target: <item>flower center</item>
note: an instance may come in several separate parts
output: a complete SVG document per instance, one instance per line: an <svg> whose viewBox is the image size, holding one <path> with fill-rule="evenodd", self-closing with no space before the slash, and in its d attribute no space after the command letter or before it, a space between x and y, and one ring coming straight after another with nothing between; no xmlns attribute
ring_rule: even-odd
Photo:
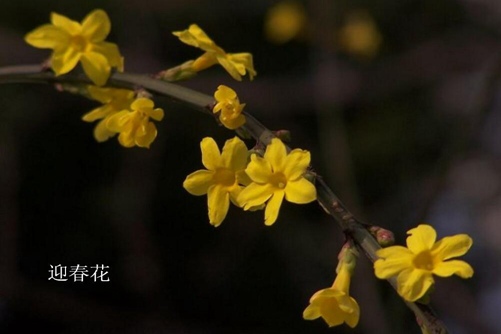
<svg viewBox="0 0 501 334"><path fill-rule="evenodd" d="M287 180L285 176L281 172L277 172L270 176L269 183L270 183L275 187L280 189L284 189L287 183Z"/></svg>
<svg viewBox="0 0 501 334"><path fill-rule="evenodd" d="M86 39L83 36L79 35L74 35L76 36L72 36L71 45L72 43L73 48L79 52L85 51L85 48L86 50L88 44Z"/></svg>
<svg viewBox="0 0 501 334"><path fill-rule="evenodd" d="M215 183L220 184L226 186L231 186L235 184L235 173L232 171L228 169L224 168L220 168L218 169L217 169L214 176L213 177L213 181L214 179Z"/></svg>
<svg viewBox="0 0 501 334"><path fill-rule="evenodd" d="M430 252L428 251L423 251L415 256L413 260L413 263L416 268L425 270L430 271L434 269L434 262Z"/></svg>

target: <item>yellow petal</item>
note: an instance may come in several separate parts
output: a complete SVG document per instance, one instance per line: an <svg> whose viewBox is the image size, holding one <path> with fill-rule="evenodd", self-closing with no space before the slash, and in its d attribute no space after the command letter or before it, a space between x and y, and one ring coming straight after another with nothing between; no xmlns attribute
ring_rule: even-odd
<svg viewBox="0 0 501 334"><path fill-rule="evenodd" d="M164 116L164 112L163 109L159 108L155 108L148 113L150 117L154 119L155 120L160 121L162 120Z"/></svg>
<svg viewBox="0 0 501 334"><path fill-rule="evenodd" d="M29 33L25 37L25 41L29 44L35 47L40 48L61 49L65 48L69 45L69 41L70 37L66 32L59 28L51 24L45 24Z"/></svg>
<svg viewBox="0 0 501 334"><path fill-rule="evenodd" d="M76 35L81 33L82 29L81 25L77 22L70 19L62 15L52 12L51 15L51 21L53 25L62 29L67 32L71 35Z"/></svg>
<svg viewBox="0 0 501 334"><path fill-rule="evenodd" d="M110 131L106 126L106 119L102 119L97 125L94 130L93 135L94 133L94 138L99 142L103 142L107 140L111 137L117 134L115 133L117 132Z"/></svg>
<svg viewBox="0 0 501 334"><path fill-rule="evenodd" d="M215 45L214 43L205 33L199 26L195 24L191 24L187 30L174 32L172 33L176 36L184 43L192 46L200 48L206 51L212 50Z"/></svg>
<svg viewBox="0 0 501 334"><path fill-rule="evenodd" d="M332 327L340 325L344 322L345 318L345 314L339 307L337 299L332 297L327 300L323 301L320 307L322 317L328 325L330 327Z"/></svg>
<svg viewBox="0 0 501 334"><path fill-rule="evenodd" d="M91 12L83 19L82 24L82 35L87 37L91 42L100 42L104 40L109 33L111 28L111 24L108 16L105 11L99 9Z"/></svg>
<svg viewBox="0 0 501 334"><path fill-rule="evenodd" d="M464 255L471 247L473 242L469 236L465 234L461 234L443 238L433 245L431 252L433 256L441 260L445 260Z"/></svg>
<svg viewBox="0 0 501 334"><path fill-rule="evenodd" d="M134 110L151 109L154 107L154 103L151 99L145 98L137 98L131 105L131 109Z"/></svg>
<svg viewBox="0 0 501 334"><path fill-rule="evenodd" d="M276 220L278 216L280 208L281 205L284 197L284 191L275 191L270 199L267 203L265 210L265 225L269 226L273 224Z"/></svg>
<svg viewBox="0 0 501 334"><path fill-rule="evenodd" d="M238 81L242 81L242 79L241 75L233 62L230 61L226 56L227 55L221 55L217 57L217 61L233 78L234 79Z"/></svg>
<svg viewBox="0 0 501 334"><path fill-rule="evenodd" d="M254 68L252 54L248 53L238 53L234 54L228 54L228 57L229 61L233 63L241 75L245 75L247 71L247 73L249 74L249 78L252 82L254 76L258 75Z"/></svg>
<svg viewBox="0 0 501 334"><path fill-rule="evenodd" d="M303 318L306 320L314 320L320 317L321 316L319 307L315 305L310 304L303 312Z"/></svg>
<svg viewBox="0 0 501 334"><path fill-rule="evenodd" d="M107 128L111 131L118 132L122 132L125 125L130 119L132 114L131 112L127 110L122 110L124 111L119 112L108 118L106 124Z"/></svg>
<svg viewBox="0 0 501 334"><path fill-rule="evenodd" d="M272 166L274 172L280 171L283 172L284 170L284 165L287 153L286 148L282 141L277 138L273 138L270 145L268 145L265 152L264 157Z"/></svg>
<svg viewBox="0 0 501 334"><path fill-rule="evenodd" d="M352 328L356 327L359 321L360 315L360 309L358 304L354 298L350 297L349 298L350 300L352 305L351 306L352 312L347 313L345 316L345 320L346 324Z"/></svg>
<svg viewBox="0 0 501 334"><path fill-rule="evenodd" d="M238 203L243 206L244 210L248 210L253 207L258 206L264 203L272 196L273 192L273 188L270 184L260 185L256 183L253 183L248 186L242 190L238 198Z"/></svg>
<svg viewBox="0 0 501 334"><path fill-rule="evenodd" d="M436 275L443 277L447 277L451 276L455 274L463 278L468 278L472 277L474 272L472 267L467 263L463 261L459 260L452 260L450 261L442 262L436 265L432 272Z"/></svg>
<svg viewBox="0 0 501 334"><path fill-rule="evenodd" d="M135 142L133 134L130 132L121 132L118 138L120 144L125 147L133 147L135 144Z"/></svg>
<svg viewBox="0 0 501 334"><path fill-rule="evenodd" d="M310 152L304 150L298 149L294 149L289 153L285 159L284 168L283 172L286 177L289 181L298 179L302 177L310 163L311 158L310 157Z"/></svg>
<svg viewBox="0 0 501 334"><path fill-rule="evenodd" d="M80 59L80 53L73 48L69 48L62 52L55 52L51 60L51 65L56 75L60 75L65 74L72 70L77 64Z"/></svg>
<svg viewBox="0 0 501 334"><path fill-rule="evenodd" d="M202 164L209 170L215 171L217 167L221 166L221 157L219 149L216 143L213 138L208 137L204 137L200 144L202 155Z"/></svg>
<svg viewBox="0 0 501 334"><path fill-rule="evenodd" d="M205 52L205 53L198 57L191 65L191 71L199 72L214 65L218 63L215 52Z"/></svg>
<svg viewBox="0 0 501 334"><path fill-rule="evenodd" d="M103 106L98 107L83 115L82 120L86 121L87 122L92 122L99 119L103 118L114 111L111 107L107 105L103 105Z"/></svg>
<svg viewBox="0 0 501 334"><path fill-rule="evenodd" d="M397 245L398 246L392 246L384 248L377 250L376 255L381 258L393 259L413 257L415 255L410 250L405 247Z"/></svg>
<svg viewBox="0 0 501 334"><path fill-rule="evenodd" d="M244 170L247 164L248 151L246 146L244 142L237 137L227 140L222 150L221 157L221 165L233 171L237 171Z"/></svg>
<svg viewBox="0 0 501 334"><path fill-rule="evenodd" d="M298 204L303 204L313 202L316 198L316 189L314 185L310 182L304 178L302 178L296 181L288 181L285 188L285 197L287 201Z"/></svg>
<svg viewBox="0 0 501 334"><path fill-rule="evenodd" d="M94 82L96 85L101 86L105 84L109 77L111 68L106 58L101 54L94 52L89 52L82 54L81 59L83 68L85 73L93 83Z"/></svg>
<svg viewBox="0 0 501 334"><path fill-rule="evenodd" d="M223 186L217 185L213 185L208 190L208 212L210 223L215 226L219 226L226 216L229 208L229 194Z"/></svg>
<svg viewBox="0 0 501 334"><path fill-rule="evenodd" d="M229 87L224 85L219 85L216 92L215 92L214 96L216 100L217 101L232 100L237 98L237 95L235 91Z"/></svg>
<svg viewBox="0 0 501 334"><path fill-rule="evenodd" d="M379 259L374 262L375 276L380 279L387 279L391 277L395 276L402 271L413 268L412 259L411 255L406 257L390 258L385 260Z"/></svg>
<svg viewBox="0 0 501 334"><path fill-rule="evenodd" d="M213 178L214 172L205 170L198 170L188 175L183 183L183 187L191 194L197 196L207 194L209 187L213 185Z"/></svg>
<svg viewBox="0 0 501 334"><path fill-rule="evenodd" d="M109 65L112 67L116 67L119 72L123 72L124 66L124 59L120 52L118 47L116 44L107 42L100 42L96 44L93 44L92 49L94 52L102 54L108 61Z"/></svg>
<svg viewBox="0 0 501 334"><path fill-rule="evenodd" d="M149 148L149 147L156 137L157 135L157 130L155 124L151 122L146 122L146 125L143 125L143 133L140 135L136 134L135 141L136 145L140 147L142 147Z"/></svg>
<svg viewBox="0 0 501 334"><path fill-rule="evenodd" d="M397 278L398 290L399 294L407 301L415 301L422 297L428 290L434 282L431 273L422 270L418 270L408 269L410 270L405 270L400 273Z"/></svg>
<svg viewBox="0 0 501 334"><path fill-rule="evenodd" d="M407 239L407 245L409 249L415 254L417 254L423 251L432 249L436 239L436 231L430 225L422 224L417 227L408 231L407 234L410 235Z"/></svg>
<svg viewBox="0 0 501 334"><path fill-rule="evenodd" d="M268 183L269 179L273 173L271 165L268 161L262 158L255 154L251 154L251 160L245 170L246 174L250 177L252 181L259 183Z"/></svg>

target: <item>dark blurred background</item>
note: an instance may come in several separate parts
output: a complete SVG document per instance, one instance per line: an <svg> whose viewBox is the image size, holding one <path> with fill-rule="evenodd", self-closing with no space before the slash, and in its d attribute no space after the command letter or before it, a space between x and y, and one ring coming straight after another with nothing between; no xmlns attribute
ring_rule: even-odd
<svg viewBox="0 0 501 334"><path fill-rule="evenodd" d="M440 237L468 232L474 239L473 249L464 257L476 269L473 279L438 279L432 299L435 309L453 333L499 333L501 242L501 3L497 0L355 0L282 2L278 1L180 1L140 0L81 1L17 0L0 3L0 66L40 63L50 52L32 48L23 42L24 34L49 20L51 10L79 21L94 8L106 9L113 24L108 40L119 44L128 73L155 73L201 55L201 51L180 43L170 32L187 28L190 23L197 23L227 52L253 52L258 77L253 81L236 82L219 67L214 67L181 84L212 95L220 83L234 87L248 110L273 130L292 130L292 146L311 150L315 170L324 177L347 206L363 220L394 230L398 243L405 243L405 231L425 221L435 227ZM336 223L316 205L282 205L278 221L271 228L263 225L263 212L248 213L232 207L222 226L215 228L208 224L206 198L190 196L181 186L186 175L201 168L199 143L204 136L214 137L220 146L235 134L217 125L211 118L161 97L155 103L166 111L166 117L157 126L160 133L150 149L123 149L114 138L100 145L92 137L93 124L81 122L81 116L98 105L84 98L56 91L51 85L1 85L0 90L0 333L189 333L420 333L413 316L387 284L374 278L369 262L361 256L351 291L361 307L361 322L354 331L344 325L330 330L322 320L304 321L301 314L313 292L331 285L343 237ZM103 264L109 266L109 282L48 281L50 265L66 266Z"/></svg>

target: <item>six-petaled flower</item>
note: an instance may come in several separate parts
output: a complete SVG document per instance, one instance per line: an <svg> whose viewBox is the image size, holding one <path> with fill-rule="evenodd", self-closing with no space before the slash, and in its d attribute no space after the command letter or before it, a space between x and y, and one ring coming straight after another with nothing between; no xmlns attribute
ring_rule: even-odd
<svg viewBox="0 0 501 334"><path fill-rule="evenodd" d="M213 109L214 114L215 113L219 112L219 119L223 125L229 129L233 130L238 128L242 126L246 121L245 117L242 113L245 104L241 104L237 95L234 90L224 85L220 85L214 95L217 102Z"/></svg>
<svg viewBox="0 0 501 334"><path fill-rule="evenodd" d="M209 38L201 28L195 24L191 24L187 30L174 32L172 33L184 43L201 49L206 52L190 64L191 70L198 72L218 63L236 80L241 81L243 76L248 73L251 81L256 74L257 74L254 68L252 54L248 53L226 53L222 48L215 44L213 40Z"/></svg>
<svg viewBox="0 0 501 334"><path fill-rule="evenodd" d="M391 246L377 251L378 260L374 263L375 275L381 279L387 279L397 275L398 292L405 300L416 301L425 295L434 282L433 275L447 277L455 274L463 278L470 278L473 274L473 268L464 261L451 259L465 254L472 245L472 240L467 234L461 234L444 238L436 242L436 231L429 225L422 224L415 228L408 231L407 248L402 246Z"/></svg>
<svg viewBox="0 0 501 334"><path fill-rule="evenodd" d="M83 116L82 119L87 122L92 122L100 119L94 130L94 137L99 142L105 141L116 134L117 132L112 131L107 128L106 124L109 118L115 114L123 110L129 110L135 95L134 91L125 89L107 88L92 86L88 86L87 90L91 98L100 102L104 104L103 105L94 109Z"/></svg>
<svg viewBox="0 0 501 334"><path fill-rule="evenodd" d="M248 151L243 141L236 137L226 141L221 153L216 143L211 137L206 137L201 141L202 163L208 169L196 171L187 176L182 186L191 194L198 196L207 194L208 213L210 224L218 227L227 215L230 201L237 205L237 198L243 187L241 184L247 184L249 181L244 171L247 164L248 155Z"/></svg>
<svg viewBox="0 0 501 334"><path fill-rule="evenodd" d="M298 204L303 204L311 202L316 199L316 190L314 185L304 177L306 170L310 163L310 152L299 149L295 149L288 153L285 146L280 139L274 138L271 143L267 147L263 157L253 154L245 172L253 182L242 191L238 199L239 204L246 210L259 206L266 202L265 217L265 225L272 225L276 220L278 216L280 207L284 198L290 202Z"/></svg>
<svg viewBox="0 0 501 334"><path fill-rule="evenodd" d="M156 125L148 120L151 118L157 121L161 121L165 115L161 108L154 108L154 102L147 98L142 97L135 100L130 106L131 110L123 110L109 117L106 123L106 127L110 130L115 132L120 133L118 139L120 144L126 147L132 147L136 145L140 147L144 147L148 148L157 135Z"/></svg>
<svg viewBox="0 0 501 334"><path fill-rule="evenodd" d="M116 44L106 42L105 39L110 32L111 26L108 16L103 10L95 10L90 13L79 23L59 14L55 13L51 13L51 24L42 25L26 35L24 40L29 44L38 48L43 48L54 49L51 58L51 67L56 75L61 75L69 72L81 61L84 71L91 81L100 86L104 85L109 78L112 67L116 67L119 71L123 71L123 59Z"/></svg>

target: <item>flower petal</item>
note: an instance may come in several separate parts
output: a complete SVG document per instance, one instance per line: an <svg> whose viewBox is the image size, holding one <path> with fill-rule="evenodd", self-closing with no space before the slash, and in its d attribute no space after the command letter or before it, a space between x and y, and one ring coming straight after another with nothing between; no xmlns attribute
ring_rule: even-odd
<svg viewBox="0 0 501 334"><path fill-rule="evenodd" d="M276 220L278 217L279 212L285 193L284 191L275 191L270 199L267 203L265 210L265 225L269 226L273 224Z"/></svg>
<svg viewBox="0 0 501 334"><path fill-rule="evenodd" d="M154 107L154 103L151 99L142 97L144 98L139 98L134 101L131 105L131 109L134 110L152 109Z"/></svg>
<svg viewBox="0 0 501 334"><path fill-rule="evenodd" d="M219 226L226 216L229 208L229 194L223 186L219 185L214 185L208 189L208 212L210 223L216 227Z"/></svg>
<svg viewBox="0 0 501 334"><path fill-rule="evenodd" d="M433 245L431 252L434 258L436 257L440 260L445 260L464 255L468 251L472 245L473 241L468 235L464 234L455 235L443 238Z"/></svg>
<svg viewBox="0 0 501 334"><path fill-rule="evenodd" d="M340 325L344 322L345 318L345 314L339 307L338 301L335 297L331 297L322 301L320 305L320 310L322 317L329 327L332 327Z"/></svg>
<svg viewBox="0 0 501 334"><path fill-rule="evenodd" d="M94 134L94 138L99 142L103 142L107 140L111 137L117 134L115 133L117 132L110 131L106 126L106 119L102 119L96 126L93 133Z"/></svg>
<svg viewBox="0 0 501 334"><path fill-rule="evenodd" d="M63 52L55 52L51 60L51 66L57 76L60 75L65 74L72 70L77 64L81 58L80 53L73 48L68 48Z"/></svg>
<svg viewBox="0 0 501 334"><path fill-rule="evenodd" d="M118 132L122 132L125 124L130 120L132 114L133 113L127 110L124 110L119 112L108 118L106 124L107 128L111 131Z"/></svg>
<svg viewBox="0 0 501 334"><path fill-rule="evenodd" d="M272 196L273 192L273 187L268 184L262 185L255 183L253 183L243 189L240 194L237 200L240 206L244 208L244 210L248 210L252 208L260 205L264 203Z"/></svg>
<svg viewBox="0 0 501 334"><path fill-rule="evenodd" d="M245 144L242 140L235 136L233 139L227 140L223 148L221 155L221 165L230 169L236 172L245 169L247 164L248 152L247 148Z"/></svg>
<svg viewBox="0 0 501 334"><path fill-rule="evenodd" d="M51 15L51 21L53 25L62 29L72 35L80 34L82 30L81 24L77 22L70 19L65 16L52 12Z"/></svg>
<svg viewBox="0 0 501 334"><path fill-rule="evenodd" d="M277 138L273 138L270 145L268 145L265 152L264 157L271 165L274 173L279 171L282 172L284 171L284 164L286 159L287 153L286 148L282 141Z"/></svg>
<svg viewBox="0 0 501 334"><path fill-rule="evenodd" d="M241 75L239 71L236 67L234 63L227 58L226 54L222 54L224 55L220 55L217 57L217 61L235 80L239 81L243 81ZM246 72L242 73L245 74L245 73Z"/></svg>
<svg viewBox="0 0 501 334"><path fill-rule="evenodd" d="M417 227L408 231L407 234L410 235L407 239L407 245L409 249L415 254L417 254L423 251L432 249L436 239L436 232L431 225L422 224Z"/></svg>
<svg viewBox="0 0 501 334"><path fill-rule="evenodd" d="M472 267L467 263L463 261L459 260L450 260L452 261L441 262L436 265L432 272L436 275L443 277L447 277L451 276L455 274L463 278L468 278L472 277L474 272Z"/></svg>
<svg viewBox="0 0 501 334"><path fill-rule="evenodd" d="M313 202L316 198L316 189L314 185L310 182L304 178L302 178L296 181L288 181L285 188L285 197L287 201L298 204L303 204Z"/></svg>
<svg viewBox="0 0 501 334"><path fill-rule="evenodd" d="M398 258L392 259L394 258L383 260L384 259L379 259L374 262L375 276L380 279L387 279L391 277L395 276L402 271L412 267L412 257L408 256L410 257L404 258Z"/></svg>
<svg viewBox="0 0 501 334"><path fill-rule="evenodd" d="M39 48L62 49L66 48L68 45L70 36L63 30L51 24L45 24L32 31L25 36L25 41L32 46Z"/></svg>
<svg viewBox="0 0 501 334"><path fill-rule="evenodd" d="M403 271L399 274L397 278L398 290L399 294L407 301L415 301L422 297L428 290L434 282L431 273L421 270L408 269Z"/></svg>
<svg viewBox="0 0 501 334"><path fill-rule="evenodd" d="M314 320L320 317L321 316L320 309L317 305L309 304L303 312L303 319L308 320Z"/></svg>
<svg viewBox="0 0 501 334"><path fill-rule="evenodd" d="M303 176L306 170L310 163L311 158L309 153L311 152L299 149L294 149L289 153L285 159L284 168L283 172L286 177L289 181L292 180L296 180Z"/></svg>
<svg viewBox="0 0 501 334"><path fill-rule="evenodd" d="M157 121L161 121L162 120L164 116L164 112L163 109L159 108L154 108L156 109L153 109L148 113L151 118Z"/></svg>
<svg viewBox="0 0 501 334"><path fill-rule="evenodd" d="M221 157L219 149L214 139L209 137L204 137L200 144L202 155L202 164L209 170L215 171L217 167L221 166Z"/></svg>
<svg viewBox="0 0 501 334"><path fill-rule="evenodd" d="M207 51L211 50L215 45L214 43L208 36L199 26L195 24L191 24L187 30L174 32L172 33L179 38L182 42L191 46L197 47Z"/></svg>
<svg viewBox="0 0 501 334"><path fill-rule="evenodd" d="M142 128L143 133L140 134L136 133L135 140L136 145L140 147L143 147L148 148L155 139L157 135L157 130L155 124L151 122L146 121Z"/></svg>
<svg viewBox="0 0 501 334"><path fill-rule="evenodd" d="M234 54L228 54L228 59L235 64L239 64L240 65L235 65L239 71L241 75L245 75L247 70L249 75L249 79L252 81L254 77L254 76L258 75L254 68L252 54L248 53L238 53ZM240 68L240 66L244 68L243 72Z"/></svg>
<svg viewBox="0 0 501 334"><path fill-rule="evenodd" d="M209 187L213 185L213 178L214 172L206 170L198 170L188 175L183 183L183 187L192 195L199 196L207 194Z"/></svg>
<svg viewBox="0 0 501 334"><path fill-rule="evenodd" d="M112 67L116 67L119 72L123 72L124 66L124 59L120 52L118 47L116 44L107 42L100 42L96 44L93 44L92 49L94 52L102 54L107 59L110 66Z"/></svg>
<svg viewBox="0 0 501 334"><path fill-rule="evenodd" d="M352 311L345 314L345 319L346 324L352 328L356 327L359 321L360 315L360 309L358 304L354 298L350 297L349 298L351 302L351 307Z"/></svg>
<svg viewBox="0 0 501 334"><path fill-rule="evenodd" d="M252 181L259 183L268 183L269 179L272 174L272 168L270 163L266 160L262 158L255 154L251 154L251 160L247 166L245 170L246 173Z"/></svg>
<svg viewBox="0 0 501 334"><path fill-rule="evenodd" d="M106 57L99 53L93 52L87 52L82 54L81 58L82 64L84 71L91 81L95 83L96 85L101 86L105 84L109 77L111 68Z"/></svg>
<svg viewBox="0 0 501 334"><path fill-rule="evenodd" d="M92 42L100 42L104 40L110 32L111 26L110 20L106 12L102 10L98 9L91 12L83 19L82 24L82 35L88 38Z"/></svg>

